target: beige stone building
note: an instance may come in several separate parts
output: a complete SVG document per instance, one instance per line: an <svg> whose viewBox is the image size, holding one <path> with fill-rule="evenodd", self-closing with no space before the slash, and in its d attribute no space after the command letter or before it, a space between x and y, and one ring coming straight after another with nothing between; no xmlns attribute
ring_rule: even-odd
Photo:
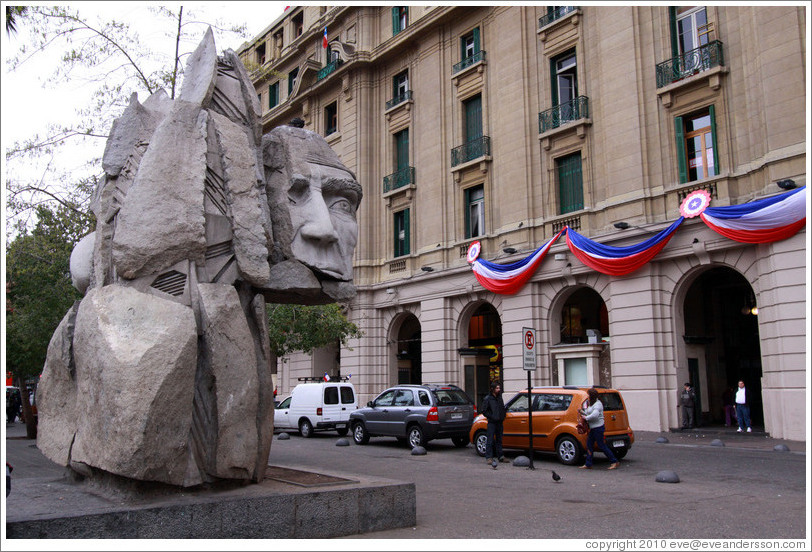
<svg viewBox="0 0 812 552"><path fill-rule="evenodd" d="M350 374L364 402L396 382L447 382L462 386L473 396L482 397L489 379L502 379L508 397L526 385L522 351L522 328L535 328L538 352L533 385L602 384L622 389L634 429L659 431L680 426L677 392L689 380L698 391L702 424L724 424L722 393L742 378L753 395L753 426L779 438L807 439L807 230L771 244L749 245L718 235L697 218L686 219L667 246L650 262L628 276L607 276L581 263L560 238L524 287L512 296L493 293L479 285L465 257L470 242L480 241L483 259L501 263L521 260L566 226L595 241L616 247L639 243L679 218L682 199L696 189L709 191L713 207L740 204L806 185L807 8L799 6L622 6L552 7L536 6L388 6L292 7L238 52L252 74L262 106L264 131L297 118L325 137L364 187L355 262L357 297L350 306L350 317L366 334L349 348L294 355L279 362L278 391L284 396L302 375Z"/></svg>

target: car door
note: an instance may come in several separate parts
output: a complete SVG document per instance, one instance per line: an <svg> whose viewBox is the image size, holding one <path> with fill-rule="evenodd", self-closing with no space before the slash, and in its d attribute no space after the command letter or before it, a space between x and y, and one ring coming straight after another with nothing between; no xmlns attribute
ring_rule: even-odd
<svg viewBox="0 0 812 552"><path fill-rule="evenodd" d="M340 422L347 422L351 412L357 409L357 399L352 385L342 385L339 387L340 395L340 401L341 405L340 418Z"/></svg>
<svg viewBox="0 0 812 552"><path fill-rule="evenodd" d="M339 385L324 385L322 399L322 415L321 422L335 423L341 420L341 406L339 398Z"/></svg>
<svg viewBox="0 0 812 552"><path fill-rule="evenodd" d="M397 389L394 396L392 406L388 408L388 412L385 417L386 422L385 435L401 437L406 435L406 420L415 410L414 394L412 389Z"/></svg>
<svg viewBox="0 0 812 552"><path fill-rule="evenodd" d="M287 397L274 409L274 429L289 429L293 426L290 425L290 411L291 397Z"/></svg>
<svg viewBox="0 0 812 552"><path fill-rule="evenodd" d="M392 406L396 390L391 389L384 392L372 401L372 406L364 409L365 424L369 433L375 435L381 435L385 434L386 423L385 418L389 414L389 410Z"/></svg>
<svg viewBox="0 0 812 552"><path fill-rule="evenodd" d="M539 393L534 396L533 413L533 449L538 450L553 451L555 447L554 438L557 426L563 421L572 400L572 395L561 393Z"/></svg>
<svg viewBox="0 0 812 552"><path fill-rule="evenodd" d="M506 405L506 417L504 423L503 446L510 448L528 448L529 425L528 408L528 397L527 393L520 393L510 400Z"/></svg>

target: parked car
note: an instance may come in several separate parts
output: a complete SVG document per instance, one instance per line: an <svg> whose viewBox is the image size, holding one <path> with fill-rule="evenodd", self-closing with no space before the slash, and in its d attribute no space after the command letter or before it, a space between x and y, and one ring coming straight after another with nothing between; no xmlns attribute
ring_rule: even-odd
<svg viewBox="0 0 812 552"><path fill-rule="evenodd" d="M578 411L588 399L587 387L565 386L532 388L533 403L533 447L535 451L554 452L561 463L568 465L580 464L586 449L587 434L578 434L576 427L579 417ZM605 429L605 441L618 459L626 456L634 441L634 434L629 425L627 412L621 394L618 390L595 386L604 407ZM506 403L506 418L504 422L503 449L529 450L529 437L528 394L525 388ZM480 415L471 426L470 437L477 453L484 457L486 453L487 432L487 420Z"/></svg>
<svg viewBox="0 0 812 552"><path fill-rule="evenodd" d="M448 438L458 447L465 447L469 442L469 431L476 415L476 408L470 397L460 388L454 385L428 384L423 385L405 384L391 387L379 395L365 407L351 413L350 422L354 443L361 445L367 444L370 437L385 436L395 437L402 442L407 442L410 447L423 446L430 440Z"/></svg>
<svg viewBox="0 0 812 552"><path fill-rule="evenodd" d="M349 430L349 417L351 412L357 409L357 395L353 384L346 381L333 380L333 381L310 381L297 385L293 390L290 397L282 400L274 410L274 430L298 430L303 437L311 437L314 431L336 430L340 436L346 435ZM299 378L310 380L317 378Z"/></svg>

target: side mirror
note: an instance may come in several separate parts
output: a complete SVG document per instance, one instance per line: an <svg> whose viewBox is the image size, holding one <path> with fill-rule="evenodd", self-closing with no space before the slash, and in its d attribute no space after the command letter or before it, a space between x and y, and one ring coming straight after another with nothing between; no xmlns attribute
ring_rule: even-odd
<svg viewBox="0 0 812 552"><path fill-rule="evenodd" d="M374 408L375 404L374 405L374 401L370 401L367 403L367 407Z"/></svg>

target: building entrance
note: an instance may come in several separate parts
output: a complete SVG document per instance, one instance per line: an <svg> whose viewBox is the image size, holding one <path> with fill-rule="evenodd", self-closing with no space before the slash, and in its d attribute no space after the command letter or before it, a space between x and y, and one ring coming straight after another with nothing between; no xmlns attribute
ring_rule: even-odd
<svg viewBox="0 0 812 552"><path fill-rule="evenodd" d="M728 387L736 389L738 380L743 380L749 392L752 426L764 426L761 386L762 371L758 325L758 307L752 287L740 273L728 268L713 268L704 272L691 285L684 301L684 316L685 326L683 334L686 356L681 363L687 370L678 376L693 385L697 395L697 420L704 425L724 425L726 420L723 398ZM683 380L678 379L678 389L682 388Z"/></svg>

